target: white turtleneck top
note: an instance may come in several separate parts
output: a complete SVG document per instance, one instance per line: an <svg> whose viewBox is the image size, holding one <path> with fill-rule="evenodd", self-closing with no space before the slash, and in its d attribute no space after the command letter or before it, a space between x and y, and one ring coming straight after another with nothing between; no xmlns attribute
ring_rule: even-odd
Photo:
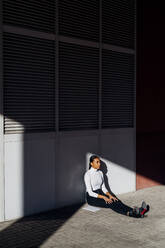
<svg viewBox="0 0 165 248"><path fill-rule="evenodd" d="M108 191L105 186L103 174L101 170L98 170L92 167L84 174L84 179L86 187L86 191L90 196L98 198L98 194L92 191L92 190L103 189L101 190L105 193L108 192Z"/></svg>

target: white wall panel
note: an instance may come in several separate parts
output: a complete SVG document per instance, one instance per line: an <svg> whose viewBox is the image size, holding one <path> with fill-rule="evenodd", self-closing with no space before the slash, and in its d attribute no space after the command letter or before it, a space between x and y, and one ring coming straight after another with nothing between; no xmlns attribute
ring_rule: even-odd
<svg viewBox="0 0 165 248"><path fill-rule="evenodd" d="M22 135L13 135L5 136L5 203L5 219L7 220L12 219L39 212L54 208L54 195L55 161L55 140L50 133L46 135L40 134L30 134L25 137Z"/></svg>
<svg viewBox="0 0 165 248"><path fill-rule="evenodd" d="M21 141L17 141L13 142L6 142L5 145L5 197L5 219L8 220L13 218L22 217L23 215L23 208L24 204L23 199L23 191L24 187L23 182L23 168L24 164L23 159L23 142Z"/></svg>
<svg viewBox="0 0 165 248"><path fill-rule="evenodd" d="M134 129L115 129L113 130L104 130L101 138L102 158L103 162L104 162L107 169L107 176L109 185L112 191L116 194L124 193L134 191L136 190L136 159L135 134Z"/></svg>
<svg viewBox="0 0 165 248"><path fill-rule="evenodd" d="M79 132L68 132L60 134L58 143L55 143L56 138L54 133L49 133L27 134L24 136L20 134L10 135L5 135L5 220L14 219L27 215L86 201L85 200L85 187L83 175L88 168L89 162L89 157L93 154L99 155L102 161L103 170L105 173L106 186L108 183L112 191L117 194L134 191L136 179L135 174L135 138L133 129L115 129L113 130L105 130L102 132L101 139L98 139L98 135L97 131ZM98 151L98 146L101 147L101 152ZM101 140L101 146L99 146L99 140Z"/></svg>

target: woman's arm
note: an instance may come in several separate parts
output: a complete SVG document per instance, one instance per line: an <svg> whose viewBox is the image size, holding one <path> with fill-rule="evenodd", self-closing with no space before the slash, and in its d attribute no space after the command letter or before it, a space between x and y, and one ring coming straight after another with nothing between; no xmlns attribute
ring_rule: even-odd
<svg viewBox="0 0 165 248"><path fill-rule="evenodd" d="M85 172L84 179L87 191L88 192L90 196L97 198L99 198L103 199L107 202L111 203L112 201L112 200L105 196L100 194L98 194L92 191L92 187L90 181L90 176L86 173Z"/></svg>
<svg viewBox="0 0 165 248"><path fill-rule="evenodd" d="M109 198L110 199L116 201L118 201L118 199L110 194L109 192L106 192L106 194Z"/></svg>
<svg viewBox="0 0 165 248"><path fill-rule="evenodd" d="M108 192L104 193L110 198L113 196Z"/></svg>
<svg viewBox="0 0 165 248"><path fill-rule="evenodd" d="M104 199L106 203L112 203L112 199L109 198L103 195L99 194L98 193L98 198Z"/></svg>
<svg viewBox="0 0 165 248"><path fill-rule="evenodd" d="M90 178L89 174L85 173L84 178L85 183L88 194L93 197L97 198L98 196L98 194L92 191L91 183L90 182Z"/></svg>

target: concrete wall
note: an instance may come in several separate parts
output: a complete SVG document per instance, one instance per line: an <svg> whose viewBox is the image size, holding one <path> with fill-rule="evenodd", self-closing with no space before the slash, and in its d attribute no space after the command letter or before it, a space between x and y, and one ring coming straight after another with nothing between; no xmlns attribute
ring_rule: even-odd
<svg viewBox="0 0 165 248"><path fill-rule="evenodd" d="M5 175L5 220L15 219L27 215L81 202L85 202L85 187L83 179L83 175L88 167L89 160L89 156L93 154L99 155L102 161L102 168L105 175L106 186L111 188L114 193L122 193L135 191L136 187L135 183L136 181L135 169L136 165L135 160L135 133L134 129L115 129L111 130L104 130L99 134L97 130L87 131L61 132L58 137L54 133L22 134L4 135L4 153Z"/></svg>

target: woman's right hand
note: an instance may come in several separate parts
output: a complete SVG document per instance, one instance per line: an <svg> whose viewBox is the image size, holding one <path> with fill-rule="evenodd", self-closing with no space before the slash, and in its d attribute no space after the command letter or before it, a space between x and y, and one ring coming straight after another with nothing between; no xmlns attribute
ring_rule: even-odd
<svg viewBox="0 0 165 248"><path fill-rule="evenodd" d="M106 197L102 198L105 200L106 204L111 204L113 202L110 198Z"/></svg>

